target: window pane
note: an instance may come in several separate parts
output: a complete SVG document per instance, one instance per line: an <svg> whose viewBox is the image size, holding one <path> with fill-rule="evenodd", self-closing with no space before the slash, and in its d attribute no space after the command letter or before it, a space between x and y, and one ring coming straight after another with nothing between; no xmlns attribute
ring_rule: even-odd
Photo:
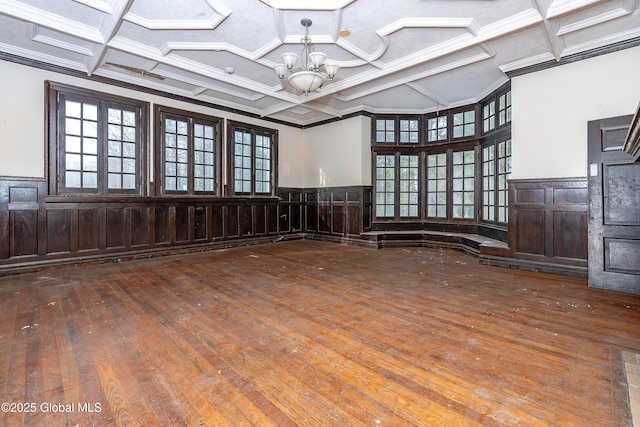
<svg viewBox="0 0 640 427"><path fill-rule="evenodd" d="M123 182L121 186L125 189L135 189L136 187L136 176L132 174L124 174L122 177Z"/></svg>
<svg viewBox="0 0 640 427"><path fill-rule="evenodd" d="M390 119L376 119L376 142L383 143L391 143L395 142L395 121Z"/></svg>
<svg viewBox="0 0 640 427"><path fill-rule="evenodd" d="M376 155L376 165L378 165L376 169L376 215L379 217L393 217L394 208L395 186L395 155Z"/></svg>
<svg viewBox="0 0 640 427"><path fill-rule="evenodd" d="M82 175L82 187L85 188L92 189L96 189L97 187L97 173L93 172L83 172Z"/></svg>
<svg viewBox="0 0 640 427"><path fill-rule="evenodd" d="M251 193L251 135L249 132L241 131L235 131L235 135L234 140L236 141L234 158L235 170L234 174L236 178L234 182L234 191L237 193Z"/></svg>
<svg viewBox="0 0 640 427"><path fill-rule="evenodd" d="M82 104L79 102L67 100L65 102L65 113L67 118L72 117L77 118L81 118Z"/></svg>
<svg viewBox="0 0 640 427"><path fill-rule="evenodd" d="M400 187L400 199L399 203L400 211L400 216L406 217L409 216L409 212L417 212L418 200L418 155L400 155L400 177L399 181Z"/></svg>
<svg viewBox="0 0 640 427"><path fill-rule="evenodd" d="M81 178L80 172L73 172L67 171L65 177L66 178L65 182L65 186L71 188L80 188L81 186Z"/></svg>
<svg viewBox="0 0 640 427"><path fill-rule="evenodd" d="M419 121L416 119L409 120L400 120L400 143L417 143L419 140Z"/></svg>
<svg viewBox="0 0 640 427"><path fill-rule="evenodd" d="M452 215L453 218L463 218L468 219L474 217L465 216L470 212L474 212L475 188L474 184L475 162L474 150L467 150L453 153L453 173L452 182L454 190L452 206L453 210Z"/></svg>
<svg viewBox="0 0 640 427"><path fill-rule="evenodd" d="M427 155L427 212L429 217L446 217L447 190L446 163L446 153L434 154Z"/></svg>

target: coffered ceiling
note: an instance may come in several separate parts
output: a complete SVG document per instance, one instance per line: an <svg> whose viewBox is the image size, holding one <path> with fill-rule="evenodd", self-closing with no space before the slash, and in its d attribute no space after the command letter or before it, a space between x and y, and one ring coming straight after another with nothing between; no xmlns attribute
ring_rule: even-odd
<svg viewBox="0 0 640 427"><path fill-rule="evenodd" d="M506 72L640 37L640 0L201 0L0 0L0 50L5 53L171 93L303 126L361 111L376 113L422 113L476 102L508 80ZM325 52L330 60L341 67L334 80L329 80L320 91L305 96L289 87L272 69L286 50L300 54L304 28L300 22L304 17L314 21L309 31L316 50Z"/></svg>

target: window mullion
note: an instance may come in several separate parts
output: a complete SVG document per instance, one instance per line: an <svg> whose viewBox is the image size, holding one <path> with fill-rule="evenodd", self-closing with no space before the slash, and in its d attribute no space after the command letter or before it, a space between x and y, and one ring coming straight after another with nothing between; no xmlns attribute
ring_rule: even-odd
<svg viewBox="0 0 640 427"><path fill-rule="evenodd" d="M98 192L102 194L109 194L108 181L108 166L107 168L109 144L108 133L108 106L106 106L104 102L98 102L98 118L99 116L98 125L98 147L102 148L97 150L97 160L99 173L97 177L98 183Z"/></svg>
<svg viewBox="0 0 640 427"><path fill-rule="evenodd" d="M401 199L400 190L401 162L401 155L398 151L395 154L395 164L396 166L394 172L394 219L399 221L400 217L400 197ZM398 129L397 137L396 141L399 141L399 129Z"/></svg>
<svg viewBox="0 0 640 427"><path fill-rule="evenodd" d="M195 153L194 140L194 128L195 122L194 118L190 117L188 119L187 142L188 150L188 169L187 173L188 177L188 189L187 193L191 195L195 195L194 172Z"/></svg>
<svg viewBox="0 0 640 427"><path fill-rule="evenodd" d="M257 185L256 178L256 165L257 161L256 154L256 140L257 136L255 130L251 130L250 135L251 133L251 159L250 163L251 167L251 186L250 195L252 196L256 194L256 189Z"/></svg>

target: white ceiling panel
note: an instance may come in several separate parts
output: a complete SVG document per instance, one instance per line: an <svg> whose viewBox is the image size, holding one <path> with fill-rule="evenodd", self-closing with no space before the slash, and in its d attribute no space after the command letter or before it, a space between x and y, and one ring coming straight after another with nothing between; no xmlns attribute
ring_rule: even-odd
<svg viewBox="0 0 640 427"><path fill-rule="evenodd" d="M456 106L479 100L508 79L504 72L640 38L640 0L404 0L398 3L379 0L333 0L329 1L255 0L1 0L0 5L0 51L167 92L300 125L305 125L361 111L422 113ZM308 30L316 51L326 52L328 59L341 66L334 80L327 81L320 91L305 96L277 78L272 66L281 61L282 52L302 53L303 17L314 21Z"/></svg>

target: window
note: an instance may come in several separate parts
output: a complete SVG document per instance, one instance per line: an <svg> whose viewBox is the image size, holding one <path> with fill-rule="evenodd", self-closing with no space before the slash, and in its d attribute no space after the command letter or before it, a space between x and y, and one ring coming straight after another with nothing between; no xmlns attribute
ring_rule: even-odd
<svg viewBox="0 0 640 427"><path fill-rule="evenodd" d="M276 184L277 157L276 146L277 131L270 129L230 122L229 133L231 139L230 148L231 158L229 170L231 177L229 181L232 185L232 192L236 195L257 195L270 196L275 195Z"/></svg>
<svg viewBox="0 0 640 427"><path fill-rule="evenodd" d="M453 114L453 138L471 137L475 136L475 110L471 110L469 111L461 112Z"/></svg>
<svg viewBox="0 0 640 427"><path fill-rule="evenodd" d="M375 129L373 129L374 143L381 144L418 144L420 141L420 118L405 117L401 118L395 117L381 117L373 120Z"/></svg>
<svg viewBox="0 0 640 427"><path fill-rule="evenodd" d="M409 119L405 120L399 120L400 135L399 139L400 143L410 143L417 144L419 141L419 120L415 119Z"/></svg>
<svg viewBox="0 0 640 427"><path fill-rule="evenodd" d="M376 123L375 142L380 143L393 143L396 141L395 136L395 119L378 119L374 122Z"/></svg>
<svg viewBox="0 0 640 427"><path fill-rule="evenodd" d="M399 203L400 217L418 217L418 184L419 180L418 161L418 155L406 155L402 154L400 157L399 184L400 189L399 194L400 198Z"/></svg>
<svg viewBox="0 0 640 427"><path fill-rule="evenodd" d="M439 153L437 154L431 154L427 155L427 216L435 218L447 218L447 153Z"/></svg>
<svg viewBox="0 0 640 427"><path fill-rule="evenodd" d="M376 197L376 217L383 218L414 218L419 216L419 155L395 153L394 154L376 155L375 185Z"/></svg>
<svg viewBox="0 0 640 427"><path fill-rule="evenodd" d="M496 186L498 194L497 211L498 222L505 223L508 221L508 181L511 171L511 140L498 142L498 157L497 184Z"/></svg>
<svg viewBox="0 0 640 427"><path fill-rule="evenodd" d="M505 227L508 219L508 191L507 184L511 169L511 94L509 85L505 85L478 103L420 115L380 115L372 117L373 185L373 216L381 222L402 221L406 226L411 222L457 223L490 223L500 228Z"/></svg>
<svg viewBox="0 0 640 427"><path fill-rule="evenodd" d="M395 215L394 205L395 207L395 155L376 155L376 181L375 185L376 195L376 217L389 217L393 218Z"/></svg>
<svg viewBox="0 0 640 427"><path fill-rule="evenodd" d="M452 181L453 191L452 196L453 218L471 219L475 218L475 150L461 151L453 152L452 169Z"/></svg>
<svg viewBox="0 0 640 427"><path fill-rule="evenodd" d="M211 195L220 193L220 168L219 158L221 150L220 146L221 142L219 124L221 119L173 109L167 107L157 106L156 115L160 121L160 130L157 134L159 138L156 142L160 164L157 168L156 182L161 183L161 191L165 194L181 194L186 195L207 194Z"/></svg>
<svg viewBox="0 0 640 427"><path fill-rule="evenodd" d="M486 221L495 221L495 145L491 145L482 148L482 175L483 219Z"/></svg>
<svg viewBox="0 0 640 427"><path fill-rule="evenodd" d="M144 195L146 182L145 171L146 160L145 142L148 117L148 104L133 100L47 82L47 88L49 108L49 166L50 190L52 194L66 194L75 193L98 195L117 194Z"/></svg>
<svg viewBox="0 0 640 427"><path fill-rule="evenodd" d="M447 141L447 115L427 119L427 141L430 142Z"/></svg>
<svg viewBox="0 0 640 427"><path fill-rule="evenodd" d="M488 132L495 129L495 101L492 101L487 104L483 106L483 132Z"/></svg>
<svg viewBox="0 0 640 427"><path fill-rule="evenodd" d="M504 223L508 222L508 181L511 171L511 140L505 140L483 147L482 152L482 195L483 205L482 209L484 221L493 222Z"/></svg>
<svg viewBox="0 0 640 427"><path fill-rule="evenodd" d="M499 120L498 121L500 126L501 126L511 121L511 91L506 93L499 96L498 101L498 116Z"/></svg>

